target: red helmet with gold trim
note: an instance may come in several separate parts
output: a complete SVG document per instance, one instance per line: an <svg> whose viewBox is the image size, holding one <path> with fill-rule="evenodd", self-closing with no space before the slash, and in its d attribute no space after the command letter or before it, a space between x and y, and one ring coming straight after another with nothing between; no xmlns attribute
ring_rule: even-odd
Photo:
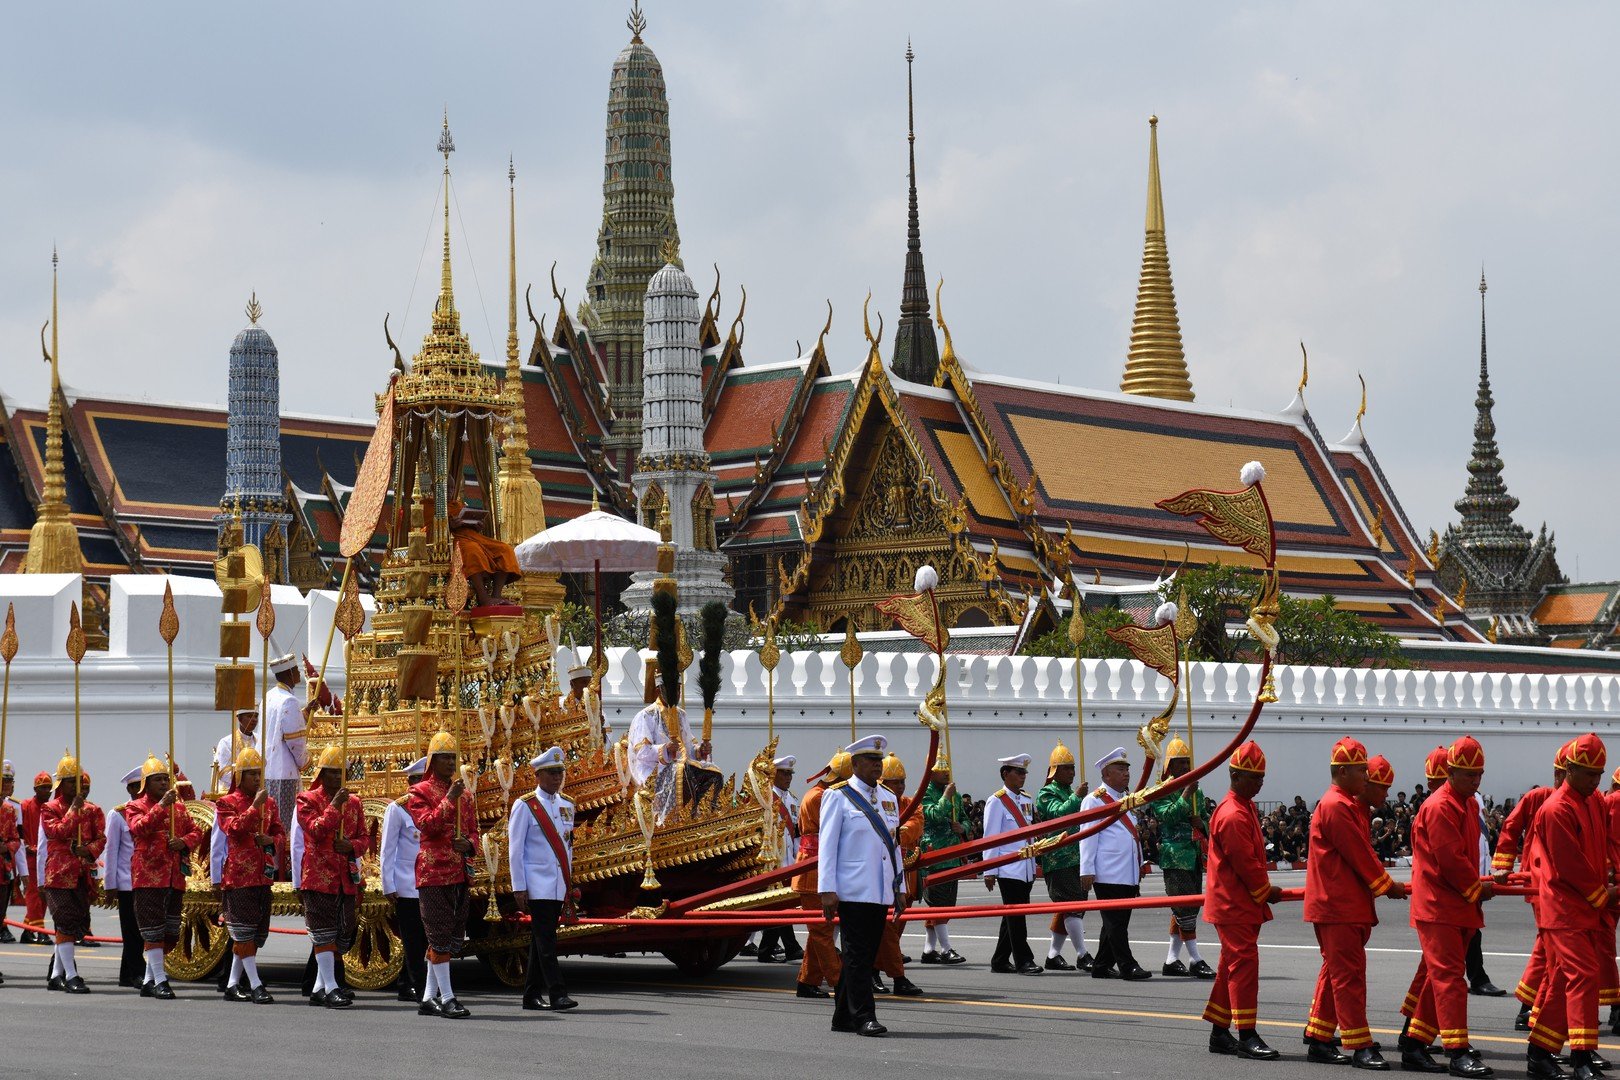
<svg viewBox="0 0 1620 1080"><path fill-rule="evenodd" d="M1229 764L1231 768L1264 775L1266 771L1266 759L1263 751L1257 743L1251 740L1239 747L1230 757Z"/></svg>
<svg viewBox="0 0 1620 1080"><path fill-rule="evenodd" d="M1391 762L1383 755L1377 755L1368 762L1368 783L1388 788L1393 786L1395 782L1395 774Z"/></svg>
<svg viewBox="0 0 1620 1080"><path fill-rule="evenodd" d="M1447 752L1446 763L1448 769L1457 768L1473 771L1483 771L1485 764L1485 755L1479 742L1471 736L1466 735L1455 740Z"/></svg>
<svg viewBox="0 0 1620 1080"><path fill-rule="evenodd" d="M1602 771L1606 768L1606 748L1601 739L1594 733L1588 733L1575 739L1568 745L1566 755L1568 766L1594 769Z"/></svg>
<svg viewBox="0 0 1620 1080"><path fill-rule="evenodd" d="M1330 764L1334 766L1357 765L1368 764L1368 753L1366 747L1359 741L1351 737L1347 736L1335 743L1331 751Z"/></svg>
<svg viewBox="0 0 1620 1080"><path fill-rule="evenodd" d="M1448 749L1443 746L1438 746L1425 757L1425 779L1431 781L1444 780L1448 773Z"/></svg>

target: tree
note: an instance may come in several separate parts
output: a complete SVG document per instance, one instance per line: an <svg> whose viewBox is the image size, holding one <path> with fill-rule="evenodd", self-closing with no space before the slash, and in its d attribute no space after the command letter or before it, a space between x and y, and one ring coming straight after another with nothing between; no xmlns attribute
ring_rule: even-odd
<svg viewBox="0 0 1620 1080"><path fill-rule="evenodd" d="M1125 659L1131 654L1122 644L1107 636L1106 631L1128 625L1133 621L1121 608L1110 606L1082 611L1086 632L1080 649L1082 657ZM1026 643L1022 655L1073 657L1076 651L1069 639L1070 617L1064 617L1056 628Z"/></svg>
<svg viewBox="0 0 1620 1080"><path fill-rule="evenodd" d="M1188 644L1191 660L1231 662L1252 657L1256 648L1254 640L1245 632L1231 633L1228 628L1234 623L1240 625L1247 619L1249 607L1261 588L1261 576L1257 571L1216 563L1200 568L1185 568L1159 589L1162 599L1185 603L1196 620L1197 625Z"/></svg>

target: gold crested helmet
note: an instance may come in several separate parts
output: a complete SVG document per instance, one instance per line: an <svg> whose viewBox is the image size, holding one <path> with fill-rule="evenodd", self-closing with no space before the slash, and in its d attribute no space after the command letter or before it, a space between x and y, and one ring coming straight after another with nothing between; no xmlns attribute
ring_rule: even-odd
<svg viewBox="0 0 1620 1080"><path fill-rule="evenodd" d="M252 747L245 747L239 751L234 764L234 772L238 774L245 771L256 770L262 770L264 766L264 760L262 754L256 749Z"/></svg>
<svg viewBox="0 0 1620 1080"><path fill-rule="evenodd" d="M1074 755L1064 743L1059 741L1050 753L1048 769L1046 777L1049 782L1060 766L1076 766L1076 760Z"/></svg>
<svg viewBox="0 0 1620 1080"><path fill-rule="evenodd" d="M1192 754L1189 745L1179 736L1173 736L1167 745L1164 753L1162 775L1168 776L1170 764L1176 760L1185 760L1191 763Z"/></svg>
<svg viewBox="0 0 1620 1080"><path fill-rule="evenodd" d="M164 761L150 753L141 766L141 777L143 784L146 780L155 775L169 775L169 767Z"/></svg>
<svg viewBox="0 0 1620 1080"><path fill-rule="evenodd" d="M455 756L459 756L458 746L455 737L447 731L441 731L433 735L428 746L427 754L429 758L442 754L449 754Z"/></svg>
<svg viewBox="0 0 1620 1080"><path fill-rule="evenodd" d="M942 753L938 753L935 758L932 767L931 772L944 774L950 776L952 772L951 764L947 756Z"/></svg>
<svg viewBox="0 0 1620 1080"><path fill-rule="evenodd" d="M840 750L831 757L827 770L829 775L835 782L849 779L853 774L853 759L847 752Z"/></svg>
<svg viewBox="0 0 1620 1080"><path fill-rule="evenodd" d="M56 771L56 781L59 783L65 780L75 779L81 775L81 770L78 759L65 749L64 756L59 760Z"/></svg>
<svg viewBox="0 0 1620 1080"><path fill-rule="evenodd" d="M881 777L881 781L885 782L906 780L906 772L902 761L897 755L890 753L883 760L883 767Z"/></svg>
<svg viewBox="0 0 1620 1080"><path fill-rule="evenodd" d="M320 773L326 770L336 770L346 777L347 773L347 764L340 745L334 744L324 748L316 759L314 772L309 787L314 788L319 782Z"/></svg>

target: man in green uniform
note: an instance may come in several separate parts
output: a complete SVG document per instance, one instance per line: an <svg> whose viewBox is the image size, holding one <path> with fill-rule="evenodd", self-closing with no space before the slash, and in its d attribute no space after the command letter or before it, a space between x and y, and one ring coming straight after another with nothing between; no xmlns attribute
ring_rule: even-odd
<svg viewBox="0 0 1620 1080"><path fill-rule="evenodd" d="M950 763L942 753L937 757L922 799L924 828L920 851L925 852L951 847L966 840L970 809L965 799L960 796L952 779ZM925 923L926 947L920 958L923 964L957 965L966 962L966 958L951 948L948 921ZM925 872L922 894L929 907L955 907L957 902L958 882L954 880L936 885L927 881ZM963 859L948 859L929 867L928 871L942 871L963 865Z"/></svg>
<svg viewBox="0 0 1620 1080"><path fill-rule="evenodd" d="M1196 785L1190 785L1152 806L1159 823L1159 860L1167 896L1203 895L1201 870L1202 848L1207 842L1209 820L1215 805ZM1196 934L1199 906L1173 907L1169 931L1169 951L1162 969L1162 975L1214 979L1216 974L1198 953ZM1164 778L1175 778L1191 769L1191 750L1187 743L1178 737L1172 739L1166 751ZM1183 963L1179 956L1186 949L1190 966Z"/></svg>
<svg viewBox="0 0 1620 1080"><path fill-rule="evenodd" d="M1075 791L1076 765L1073 753L1060 741L1050 754L1047 781L1035 798L1035 821L1045 821L1078 813L1089 786L1084 783ZM1040 853L1039 862L1052 902L1085 902L1090 892L1080 883L1078 841L1072 839L1073 829L1061 843ZM1083 913L1060 913L1053 914L1050 926L1051 942L1044 965L1046 970L1091 971L1092 960L1083 938ZM1062 950L1066 939L1076 947L1077 961L1072 966L1063 958Z"/></svg>

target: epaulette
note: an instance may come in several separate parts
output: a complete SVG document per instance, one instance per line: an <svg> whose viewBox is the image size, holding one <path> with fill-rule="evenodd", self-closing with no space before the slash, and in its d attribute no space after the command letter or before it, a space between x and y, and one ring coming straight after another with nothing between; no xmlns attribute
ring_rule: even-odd
<svg viewBox="0 0 1620 1080"><path fill-rule="evenodd" d="M121 814L128 803L126 803L117 805L113 808L113 812Z"/></svg>
<svg viewBox="0 0 1620 1080"><path fill-rule="evenodd" d="M829 791L838 790L847 786L848 781L844 780L829 786L827 789Z"/></svg>
<svg viewBox="0 0 1620 1080"><path fill-rule="evenodd" d="M400 797L394 801L396 806L397 805L403 809L407 806L409 798L408 794Z"/></svg>
<svg viewBox="0 0 1620 1080"><path fill-rule="evenodd" d="M992 799L999 799L1002 795L1006 793L1006 789L1004 788L998 788L991 796Z"/></svg>
<svg viewBox="0 0 1620 1080"><path fill-rule="evenodd" d="M574 805L575 800L565 794L559 792L557 797L562 800L567 801L570 805Z"/></svg>

